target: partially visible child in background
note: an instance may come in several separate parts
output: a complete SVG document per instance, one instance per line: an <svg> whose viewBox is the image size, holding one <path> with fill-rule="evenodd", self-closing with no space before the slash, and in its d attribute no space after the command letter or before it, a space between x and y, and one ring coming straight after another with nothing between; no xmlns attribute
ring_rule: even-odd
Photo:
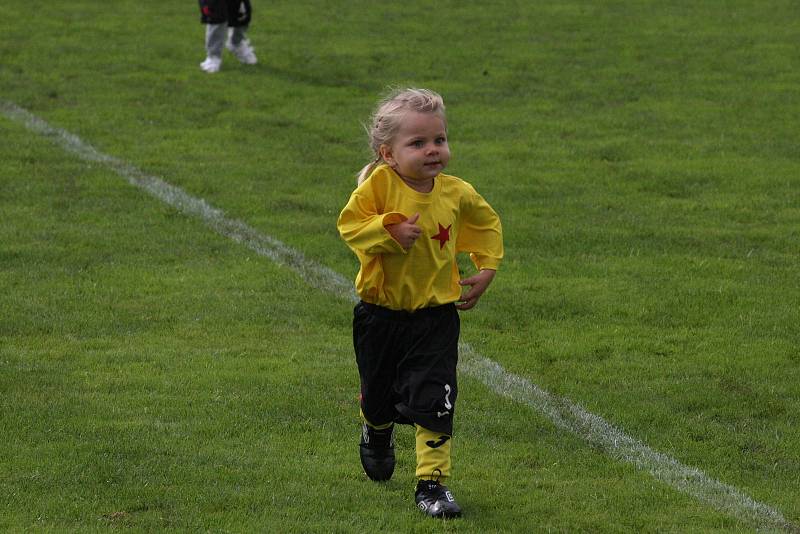
<svg viewBox="0 0 800 534"><path fill-rule="evenodd" d="M246 35L251 19L252 12L250 0L198 0L201 12L201 22L206 25L205 41L206 53L206 59L200 65L201 69L209 73L217 73L221 68L223 47L227 47L237 58L243 64L257 64L257 58L251 45Z"/></svg>
<svg viewBox="0 0 800 534"><path fill-rule="evenodd" d="M354 308L353 339L360 378L362 429L359 458L368 477L377 482L390 479L395 468L394 423L414 424L416 436L416 505L432 517L459 517L461 509L444 483L451 474L451 442L458 388L456 374L460 322L458 311L473 308L492 280L503 256L502 231L498 215L470 184L458 178L442 173L450 160L444 102L439 94L425 89L408 89L394 93L381 102L368 127L370 144L376 158L359 173L358 185L338 218L339 233L361 262L355 286L361 300ZM463 251L469 253L478 273L461 281L456 256Z"/></svg>

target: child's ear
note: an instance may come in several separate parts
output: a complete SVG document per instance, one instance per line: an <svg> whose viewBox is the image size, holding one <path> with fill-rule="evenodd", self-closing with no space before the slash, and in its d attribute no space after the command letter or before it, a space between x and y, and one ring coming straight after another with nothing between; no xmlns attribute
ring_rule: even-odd
<svg viewBox="0 0 800 534"><path fill-rule="evenodd" d="M383 143L379 148L380 155L383 160L390 166L394 166L395 162L392 153L391 147Z"/></svg>

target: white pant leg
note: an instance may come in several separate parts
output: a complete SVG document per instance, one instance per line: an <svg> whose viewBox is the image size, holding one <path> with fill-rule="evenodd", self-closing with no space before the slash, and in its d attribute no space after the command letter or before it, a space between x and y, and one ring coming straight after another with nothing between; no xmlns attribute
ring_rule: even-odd
<svg viewBox="0 0 800 534"><path fill-rule="evenodd" d="M247 26L240 26L231 28L229 33L230 39L231 44L236 47L242 42L248 38L246 36Z"/></svg>
<svg viewBox="0 0 800 534"><path fill-rule="evenodd" d="M227 34L227 26L226 22L221 24L207 24L206 27L205 44L208 57L214 57L219 58L222 56L222 52Z"/></svg>

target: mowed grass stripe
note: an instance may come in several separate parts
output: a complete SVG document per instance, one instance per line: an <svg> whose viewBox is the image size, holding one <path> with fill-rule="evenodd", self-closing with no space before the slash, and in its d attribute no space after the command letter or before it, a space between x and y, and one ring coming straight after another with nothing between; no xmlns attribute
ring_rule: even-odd
<svg viewBox="0 0 800 534"><path fill-rule="evenodd" d="M759 528L781 529L792 532L800 532L800 528L786 520L777 509L755 500L734 487L715 480L696 468L683 465L675 459L656 451L567 399L553 395L524 378L507 371L496 362L479 354L469 345L461 342L461 370L467 375L477 379L497 394L531 407L542 413L559 428L566 430L595 446L614 459L626 462L648 472L657 479L680 491L707 503L719 511L750 522ZM312 287L345 299L356 300L351 282L338 273L305 257L302 253L238 220L229 218L220 210L157 177L145 173L128 163L100 152L74 134L53 126L12 102L0 101L0 109L7 118L23 125L29 130L52 140L65 150L86 161L102 163L133 185L186 214L201 218L207 225L220 234L246 246L258 254L294 271Z"/></svg>

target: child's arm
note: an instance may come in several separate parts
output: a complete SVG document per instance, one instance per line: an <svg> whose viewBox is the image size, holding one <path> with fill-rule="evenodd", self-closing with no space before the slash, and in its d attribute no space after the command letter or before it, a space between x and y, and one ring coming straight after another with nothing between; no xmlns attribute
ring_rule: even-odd
<svg viewBox="0 0 800 534"><path fill-rule="evenodd" d="M499 218L489 204L469 185L469 192L462 205L462 212L463 218L456 244L457 251L469 251L472 261L479 270L478 274L460 281L461 286L469 286L468 290L463 294L455 306L461 310L468 310L474 307L492 281L501 262L503 255L502 230Z"/></svg>
<svg viewBox="0 0 800 534"><path fill-rule="evenodd" d="M413 245L416 240L421 234L421 228L415 224L419 218L419 213L417 213L410 218L398 223L385 225L386 230L390 233L394 240L398 242L405 250L409 250Z"/></svg>
<svg viewBox="0 0 800 534"><path fill-rule="evenodd" d="M337 226L341 236L351 249L368 254L397 253L405 253L404 249L387 228L409 220L404 215L394 212L379 214L371 198L354 193L341 213L337 222Z"/></svg>
<svg viewBox="0 0 800 534"><path fill-rule="evenodd" d="M474 307L493 279L495 275L496 271L492 269L482 269L478 274L460 281L461 286L470 286L470 289L464 294L461 297L456 305L459 310L468 310Z"/></svg>
<svg viewBox="0 0 800 534"><path fill-rule="evenodd" d="M491 207L470 185L467 193L462 200L461 211L461 220L456 245L456 252L469 252L471 260L480 271L489 269L497 270L503 258L503 250L502 229L499 217Z"/></svg>

